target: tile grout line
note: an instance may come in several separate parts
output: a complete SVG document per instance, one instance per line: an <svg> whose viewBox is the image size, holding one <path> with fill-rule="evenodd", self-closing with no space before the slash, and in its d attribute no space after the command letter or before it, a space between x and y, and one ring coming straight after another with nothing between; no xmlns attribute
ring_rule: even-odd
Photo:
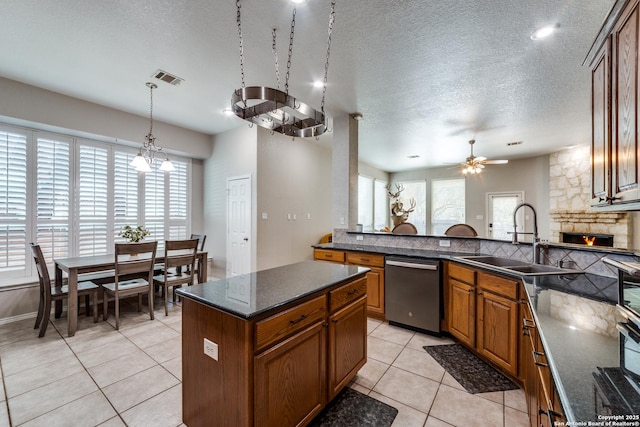
<svg viewBox="0 0 640 427"><path fill-rule="evenodd" d="M8 400L9 400L7 393L5 382L5 378L2 365L2 360L0 357L0 375L2 378L2 384L5 400L5 404L7 412L7 415L10 427L13 426L9 404Z"/></svg>

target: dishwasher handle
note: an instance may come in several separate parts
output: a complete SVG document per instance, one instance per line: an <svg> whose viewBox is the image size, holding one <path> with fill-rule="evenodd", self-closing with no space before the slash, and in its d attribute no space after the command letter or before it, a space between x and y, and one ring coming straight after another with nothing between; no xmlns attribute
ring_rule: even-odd
<svg viewBox="0 0 640 427"><path fill-rule="evenodd" d="M395 261L387 260L386 263L387 266L393 266L409 268L416 269L428 270L437 271L439 266L436 264L431 264L413 263L409 262Z"/></svg>

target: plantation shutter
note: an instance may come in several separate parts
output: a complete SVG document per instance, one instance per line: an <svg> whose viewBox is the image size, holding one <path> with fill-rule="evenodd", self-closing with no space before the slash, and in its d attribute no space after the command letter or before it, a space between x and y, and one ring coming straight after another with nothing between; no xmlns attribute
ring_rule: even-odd
<svg viewBox="0 0 640 427"><path fill-rule="evenodd" d="M170 239L184 239L188 237L187 233L188 203L188 189L187 161L172 161L176 169L169 174L169 195L168 199L169 221L169 233Z"/></svg>
<svg viewBox="0 0 640 427"><path fill-rule="evenodd" d="M78 210L78 249L77 253L79 256L104 254L113 252L108 246L109 239L108 234L108 162L109 154L108 149L89 145L80 145L79 150Z"/></svg>
<svg viewBox="0 0 640 427"><path fill-rule="evenodd" d="M27 240L27 136L23 134L5 131L0 128L0 273L12 275L11 272L23 274L27 266L26 246Z"/></svg>
<svg viewBox="0 0 640 427"><path fill-rule="evenodd" d="M36 219L36 241L41 247L46 262L51 264L55 257L69 257L70 203L71 197L70 184L70 145L69 141L38 137L37 142Z"/></svg>
<svg viewBox="0 0 640 427"><path fill-rule="evenodd" d="M144 225L150 233L146 240L158 240L158 250L164 249L165 231L165 173L159 170L159 162L155 162L151 165L152 171L145 173L145 179L144 202L145 204Z"/></svg>
<svg viewBox="0 0 640 427"><path fill-rule="evenodd" d="M138 210L138 173L134 168L129 165L132 160L135 156L135 153L119 151L115 151L114 156L114 207L113 207L115 239L116 242L125 242L125 239L117 236L125 225L129 225L133 227L139 225Z"/></svg>

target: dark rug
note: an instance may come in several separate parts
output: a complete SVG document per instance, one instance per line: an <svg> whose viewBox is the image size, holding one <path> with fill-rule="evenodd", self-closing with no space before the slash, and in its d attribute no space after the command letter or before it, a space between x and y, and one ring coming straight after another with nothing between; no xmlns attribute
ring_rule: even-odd
<svg viewBox="0 0 640 427"><path fill-rule="evenodd" d="M346 386L308 426L313 427L360 427L364 426L387 427L391 426L398 412L398 410L384 403L363 394Z"/></svg>
<svg viewBox="0 0 640 427"><path fill-rule="evenodd" d="M519 388L508 378L461 345L459 344L447 344L449 345L425 346L423 347L439 364L463 386L465 390L472 394L498 391L510 390Z"/></svg>

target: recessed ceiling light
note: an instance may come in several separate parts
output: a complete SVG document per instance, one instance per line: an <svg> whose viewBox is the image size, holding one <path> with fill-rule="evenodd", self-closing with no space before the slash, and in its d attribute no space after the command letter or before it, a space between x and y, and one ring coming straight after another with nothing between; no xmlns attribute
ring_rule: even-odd
<svg viewBox="0 0 640 427"><path fill-rule="evenodd" d="M549 36L555 31L555 27L551 25L549 25L540 28L533 32L530 37L533 40L539 40L545 38Z"/></svg>
<svg viewBox="0 0 640 427"><path fill-rule="evenodd" d="M291 0L293 4L294 3L298 4L303 2L306 0Z"/></svg>
<svg viewBox="0 0 640 427"><path fill-rule="evenodd" d="M419 158L420 156L416 154L407 156L410 160L411 159Z"/></svg>
<svg viewBox="0 0 640 427"><path fill-rule="evenodd" d="M313 87L318 88L322 88L324 84L323 85L323 81L317 80L313 82Z"/></svg>

